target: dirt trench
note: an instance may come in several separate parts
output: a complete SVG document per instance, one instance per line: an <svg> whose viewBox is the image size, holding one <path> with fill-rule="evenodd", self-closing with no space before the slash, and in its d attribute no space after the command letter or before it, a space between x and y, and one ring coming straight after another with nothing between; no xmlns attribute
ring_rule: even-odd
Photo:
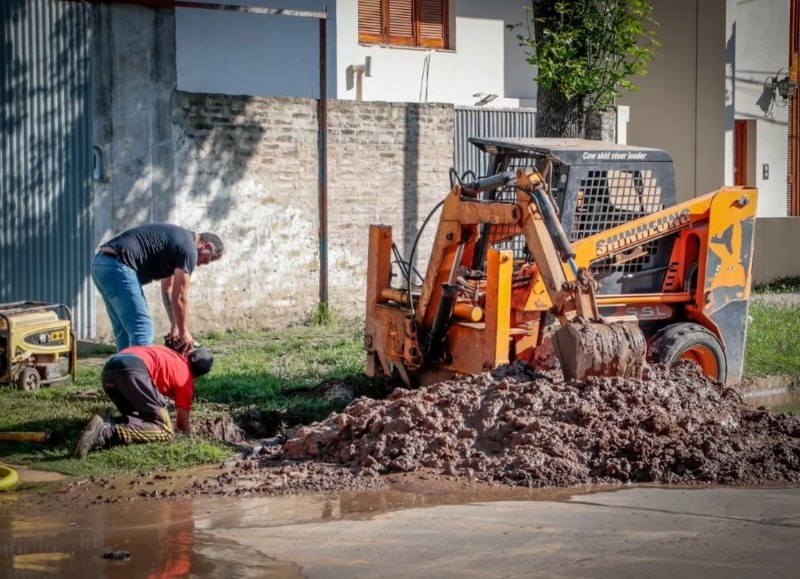
<svg viewBox="0 0 800 579"><path fill-rule="evenodd" d="M522 362L481 375L454 380L415 390L397 389L385 400L358 398L342 412L333 414L323 421L291 430L283 444L265 447L248 460L241 460L218 476L196 481L187 494L244 494L380 488L388 474L414 474L428 479L534 487L643 482L739 485L791 484L800 482L800 418L746 405L737 392L703 377L696 365L686 362L673 367L650 366L641 380L629 378L595 378L565 382L559 371L538 372Z"/></svg>

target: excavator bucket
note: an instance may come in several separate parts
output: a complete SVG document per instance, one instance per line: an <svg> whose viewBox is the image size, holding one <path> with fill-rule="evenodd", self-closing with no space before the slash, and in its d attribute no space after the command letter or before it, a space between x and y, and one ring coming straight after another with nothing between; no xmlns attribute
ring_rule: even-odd
<svg viewBox="0 0 800 579"><path fill-rule="evenodd" d="M591 376L617 376L641 379L646 359L646 339L637 324L633 322L620 322L609 324L591 322L579 317L554 333L552 342L566 380L581 379Z"/></svg>

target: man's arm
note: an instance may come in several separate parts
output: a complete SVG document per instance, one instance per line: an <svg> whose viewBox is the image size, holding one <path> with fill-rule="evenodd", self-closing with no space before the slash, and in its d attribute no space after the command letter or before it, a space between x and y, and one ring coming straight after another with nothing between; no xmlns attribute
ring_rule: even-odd
<svg viewBox="0 0 800 579"><path fill-rule="evenodd" d="M180 408L176 408L176 414L177 430L184 432L190 432L190 410Z"/></svg>
<svg viewBox="0 0 800 579"><path fill-rule="evenodd" d="M161 296L164 307L171 325L170 332L170 336L175 331L175 321L172 307L171 296L173 281L173 276L161 280Z"/></svg>
<svg viewBox="0 0 800 579"><path fill-rule="evenodd" d="M172 318L171 338L178 340L185 350L193 347L194 340L188 328L189 316L189 293L191 277L184 269L176 268L172 277L170 298L173 317Z"/></svg>

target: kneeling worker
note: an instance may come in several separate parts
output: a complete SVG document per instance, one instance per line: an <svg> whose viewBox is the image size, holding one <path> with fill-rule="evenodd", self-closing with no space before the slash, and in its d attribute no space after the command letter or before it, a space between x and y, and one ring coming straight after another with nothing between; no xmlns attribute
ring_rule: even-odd
<svg viewBox="0 0 800 579"><path fill-rule="evenodd" d="M166 346L155 345L130 347L110 357L102 370L102 387L123 417L118 420L110 421L97 414L89 421L76 448L76 457L83 460L91 449L122 444L141 443L170 440L174 434L165 396L175 401L177 429L186 432L190 430L190 412L194 395L194 379L210 372L214 359L206 348L197 348L187 355L181 354Z"/></svg>

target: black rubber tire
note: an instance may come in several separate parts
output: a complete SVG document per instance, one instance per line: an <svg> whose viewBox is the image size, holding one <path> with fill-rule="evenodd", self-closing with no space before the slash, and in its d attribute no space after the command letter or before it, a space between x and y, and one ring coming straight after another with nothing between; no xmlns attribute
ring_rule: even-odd
<svg viewBox="0 0 800 579"><path fill-rule="evenodd" d="M711 375L710 377L724 383L727 376L727 361L724 349L717 337L708 330L698 324L685 322L672 324L661 329L653 337L648 347L648 361L652 363L673 364L680 360L685 353L693 348L703 349L715 357L717 367L716 376Z"/></svg>
<svg viewBox="0 0 800 579"><path fill-rule="evenodd" d="M40 386L40 377L38 373L34 368L27 367L22 369L17 379L17 388L24 391L32 391L37 390Z"/></svg>

